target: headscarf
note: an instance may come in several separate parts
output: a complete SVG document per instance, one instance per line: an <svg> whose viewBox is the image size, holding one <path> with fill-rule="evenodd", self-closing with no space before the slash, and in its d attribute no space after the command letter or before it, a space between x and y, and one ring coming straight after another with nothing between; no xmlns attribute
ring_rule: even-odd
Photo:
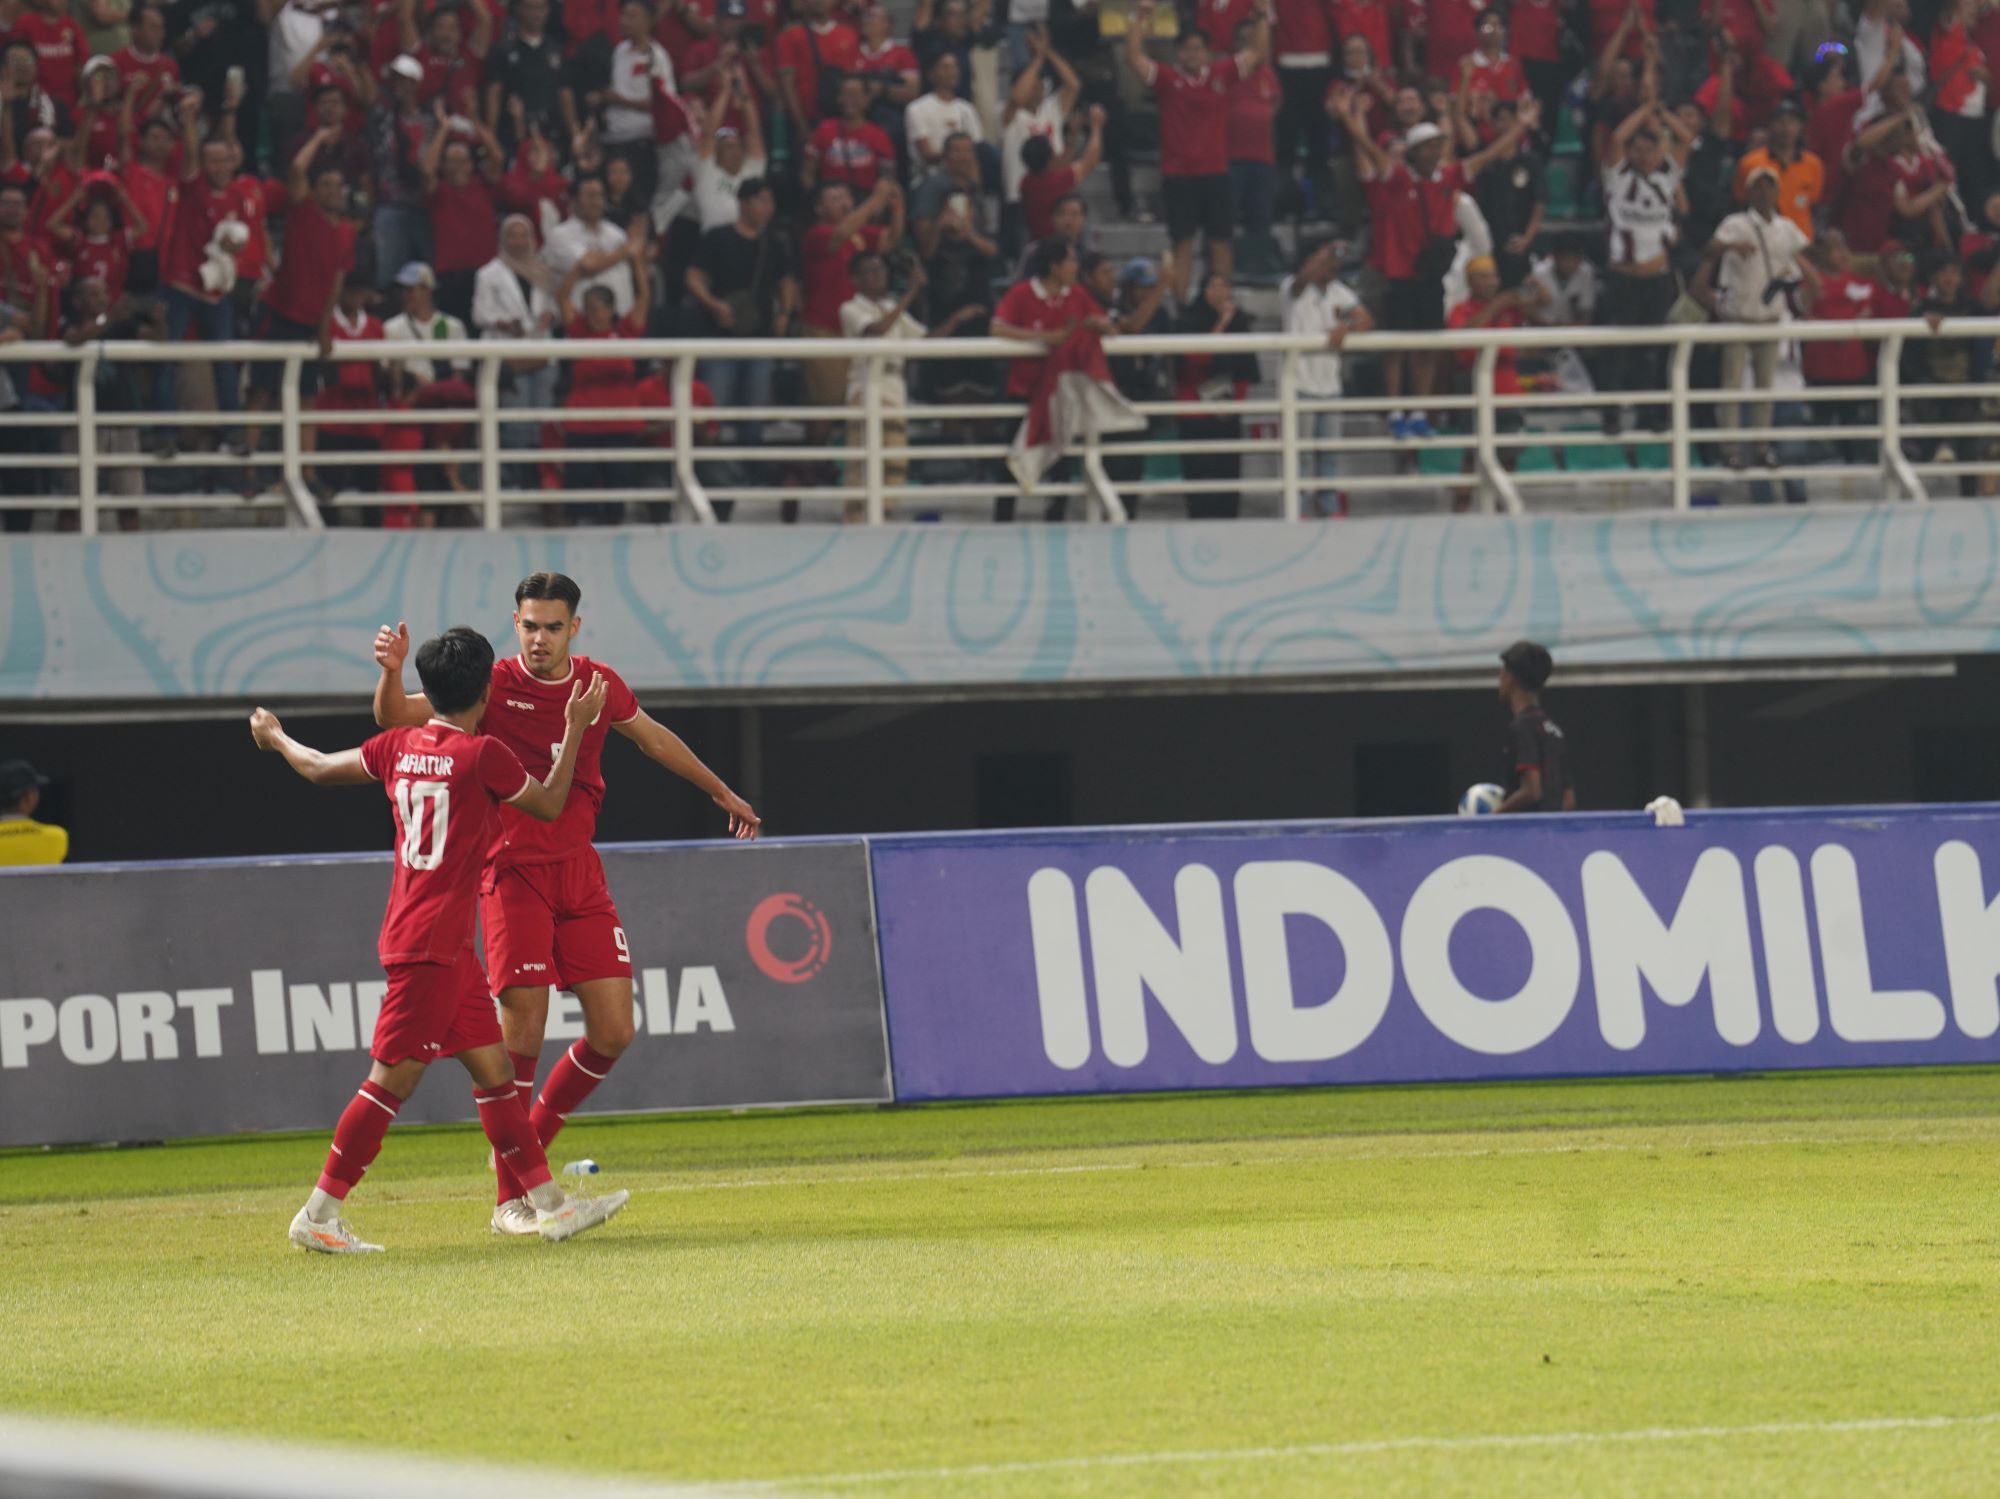
<svg viewBox="0 0 2000 1499"><path fill-rule="evenodd" d="M501 223L499 233L499 258L510 270L553 298L556 291L556 281L549 269L537 254L532 252L522 257L511 256L506 249L508 228L517 221L527 228L532 243L538 238L533 221L525 215L516 213L507 216Z"/></svg>

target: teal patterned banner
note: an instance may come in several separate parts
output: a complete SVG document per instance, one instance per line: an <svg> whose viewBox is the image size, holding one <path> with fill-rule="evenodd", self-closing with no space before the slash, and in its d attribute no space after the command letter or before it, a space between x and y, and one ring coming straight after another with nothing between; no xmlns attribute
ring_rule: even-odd
<svg viewBox="0 0 2000 1499"><path fill-rule="evenodd" d="M2000 647L1994 585L2000 538L1993 502L1947 502L1668 515L1412 518L1337 522L861 528L689 527L597 532L167 532L118 537L10 536L0 547L0 700L359 695L370 683L369 643L378 624L404 619L418 637L459 622L485 629L506 650L513 584L532 569L564 570L585 587L583 650L614 663L638 689L829 689L1391 673L1489 666L1503 645L1524 634L1548 642L1566 664L1635 665L1988 652Z"/></svg>

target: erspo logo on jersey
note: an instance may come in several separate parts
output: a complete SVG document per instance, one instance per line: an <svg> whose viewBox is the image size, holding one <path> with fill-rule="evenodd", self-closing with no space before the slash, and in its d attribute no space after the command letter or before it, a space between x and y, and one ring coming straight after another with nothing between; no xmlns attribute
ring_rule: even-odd
<svg viewBox="0 0 2000 1499"><path fill-rule="evenodd" d="M826 916L812 901L795 892L781 892L764 898L753 910L746 925L745 940L749 955L760 972L779 983L798 984L810 980L824 970L832 954L832 928ZM783 954L773 946L773 930L783 923L785 935L779 939Z"/></svg>

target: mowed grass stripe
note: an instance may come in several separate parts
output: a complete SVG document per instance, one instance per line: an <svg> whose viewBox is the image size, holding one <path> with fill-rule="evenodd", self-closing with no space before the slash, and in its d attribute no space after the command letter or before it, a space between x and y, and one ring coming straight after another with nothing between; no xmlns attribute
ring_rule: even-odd
<svg viewBox="0 0 2000 1499"><path fill-rule="evenodd" d="M949 1495L1734 1492L1749 1474L1772 1490L1978 1493L1999 1454L1987 1428L1838 1429L1856 1420L1984 1414L1999 1366L1991 1293L2000 1200L2000 1077L1968 1073L1212 1097L746 1118L577 1123L557 1154L591 1154L642 1197L603 1237L560 1249L488 1238L472 1132L399 1131L352 1211L393 1253L362 1264L311 1260L283 1249L283 1225L323 1146L306 1137L1 1161L0 1313L13 1335L0 1406L482 1457L508 1453L666 1479L909 1493L915 1471ZM1728 1440L1523 1447L1546 1434L1763 1428ZM1319 1450L1331 1457L1149 1468L1096 1456Z"/></svg>

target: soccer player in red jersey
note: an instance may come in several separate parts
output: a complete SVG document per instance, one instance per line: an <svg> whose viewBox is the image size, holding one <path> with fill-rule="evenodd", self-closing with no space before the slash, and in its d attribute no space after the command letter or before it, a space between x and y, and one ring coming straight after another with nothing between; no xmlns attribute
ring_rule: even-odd
<svg viewBox="0 0 2000 1499"><path fill-rule="evenodd" d="M544 1148L605 1076L635 1035L630 949L592 841L604 793L601 757L608 730L615 728L649 757L703 790L727 815L733 836L754 840L760 824L756 814L677 737L644 713L628 685L611 668L570 653L580 623L580 587L563 574L544 572L527 576L516 589L514 622L521 654L492 667L492 701L484 726L533 770L552 763L559 715L572 682L599 673L606 682L605 712L584 732L575 775L579 792L561 818L546 827L504 807L481 897L482 932L490 984L502 1005L502 1025L522 1100L531 1095L545 1030L552 983L577 995L586 1032L553 1067L530 1118ZM409 637L402 624L378 631L374 654L383 671L374 698L376 721L385 727L423 723L433 710L424 696L406 696L401 676ZM535 1232L522 1182L495 1153L498 1196L492 1226L497 1233Z"/></svg>
<svg viewBox="0 0 2000 1499"><path fill-rule="evenodd" d="M320 1181L290 1227L289 1240L303 1249L326 1253L379 1253L381 1246L362 1242L340 1215L343 1202L375 1158L397 1112L437 1056L457 1056L473 1078L480 1122L496 1153L522 1184L543 1239L562 1241L609 1220L630 1197L625 1191L594 1199L572 1199L552 1182L545 1155L522 1103L472 941L475 900L502 805L542 822L554 822L564 811L585 730L603 710L607 686L600 677L575 681L564 708L565 728L545 780L536 780L502 742L477 732L487 707L493 671L492 647L476 632L459 627L423 644L416 657L428 704L424 724L379 732L359 747L330 755L295 742L267 709L255 709L250 724L257 746L278 752L304 778L320 786L380 782L392 803L397 831L392 886L378 945L389 982L371 1042L371 1072L339 1121Z"/></svg>

